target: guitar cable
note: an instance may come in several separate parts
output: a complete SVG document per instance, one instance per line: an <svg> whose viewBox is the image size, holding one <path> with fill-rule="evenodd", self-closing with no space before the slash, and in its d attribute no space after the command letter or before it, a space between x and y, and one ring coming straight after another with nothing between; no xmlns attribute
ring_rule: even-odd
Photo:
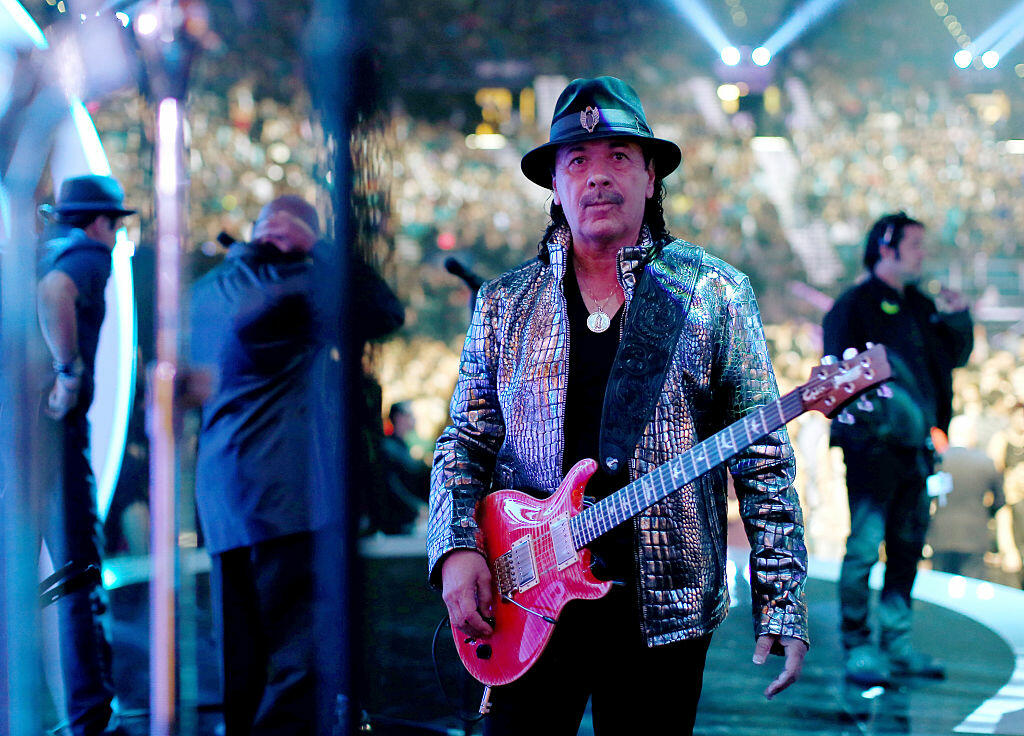
<svg viewBox="0 0 1024 736"><path fill-rule="evenodd" d="M476 723L483 719L484 714L467 715L451 696L446 687L440 671L437 650L440 632L445 628L450 629L450 621L446 614L441 619L435 628L432 639L431 650L432 661L436 678L443 695L453 713L462 721L467 724Z"/></svg>

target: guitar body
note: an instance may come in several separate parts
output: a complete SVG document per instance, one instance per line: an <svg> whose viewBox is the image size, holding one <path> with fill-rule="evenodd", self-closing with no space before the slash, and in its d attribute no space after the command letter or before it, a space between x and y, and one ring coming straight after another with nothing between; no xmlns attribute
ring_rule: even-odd
<svg viewBox="0 0 1024 736"><path fill-rule="evenodd" d="M573 467L550 498L541 500L515 490L502 490L487 495L478 509L478 520L485 540L487 561L492 573L494 634L486 639L471 639L453 627L455 643L462 661L471 675L485 685L503 685L515 680L528 670L540 655L553 633L554 625L543 618L557 619L567 602L576 599L596 599L606 595L612 583L597 579L590 570L591 557L588 550L573 551L576 560L566 560L564 544L554 549L552 539L564 539L561 526L581 511L585 486L597 467L593 460L582 460ZM499 570L508 567L499 559L514 550L512 555L518 562L519 580L527 580L520 591L517 586L508 593L516 603L536 613L530 613L503 599L499 587ZM532 562L534 575L527 569Z"/></svg>

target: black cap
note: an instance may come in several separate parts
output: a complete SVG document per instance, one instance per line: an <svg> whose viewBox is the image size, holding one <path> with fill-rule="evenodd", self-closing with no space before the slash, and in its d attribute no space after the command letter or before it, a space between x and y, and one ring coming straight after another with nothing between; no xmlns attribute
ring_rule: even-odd
<svg viewBox="0 0 1024 736"><path fill-rule="evenodd" d="M56 204L50 210L60 215L93 212L123 216L133 214L137 211L123 207L124 192L119 183L112 177L99 175L87 175L69 178L63 181Z"/></svg>
<svg viewBox="0 0 1024 736"><path fill-rule="evenodd" d="M555 152L563 144L614 137L633 138L648 151L654 162L656 177L663 178L676 169L681 161L681 151L675 143L654 137L637 94L630 85L614 77L604 76L593 79L575 79L564 89L556 103L551 125L549 142L530 151L522 158L521 167L526 177L542 187L551 188L551 169Z"/></svg>

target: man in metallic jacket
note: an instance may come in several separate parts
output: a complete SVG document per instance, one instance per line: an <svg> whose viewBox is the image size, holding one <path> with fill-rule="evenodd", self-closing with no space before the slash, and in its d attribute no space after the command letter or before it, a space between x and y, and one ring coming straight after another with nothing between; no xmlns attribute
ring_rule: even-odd
<svg viewBox="0 0 1024 736"><path fill-rule="evenodd" d="M679 165L681 154L676 144L653 137L635 92L619 79L604 77L572 81L556 103L550 142L526 154L521 165L527 178L553 190L552 222L540 245L540 256L481 287L462 355L459 378L451 404L451 422L438 440L433 466L427 545L431 580L441 586L452 624L467 636L488 637L494 600L475 508L489 491L512 487L548 497L575 461L596 455L601 406L624 320L644 269L673 299L690 304L652 414L647 419L627 468L601 468L588 485L587 494L600 497L653 470L778 395L755 299L746 276L695 246L667 235L661 209L662 179ZM726 582L727 487L725 469L720 466L663 499L597 542L604 576L619 583L602 599L568 604L543 655L523 677L496 690L486 733L522 733L539 727L524 704L544 699L546 733L575 733L590 695L596 733L691 733L709 639L730 608ZM729 461L749 542L756 663L763 663L770 651L786 655L785 670L764 692L770 698L798 678L808 641L804 591L806 564L802 516L793 482L796 464L784 427L760 439Z"/></svg>

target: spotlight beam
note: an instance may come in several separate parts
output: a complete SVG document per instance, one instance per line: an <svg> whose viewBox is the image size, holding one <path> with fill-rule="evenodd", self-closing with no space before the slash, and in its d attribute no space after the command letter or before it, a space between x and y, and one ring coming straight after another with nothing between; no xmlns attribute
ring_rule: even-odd
<svg viewBox="0 0 1024 736"><path fill-rule="evenodd" d="M726 36L724 32L712 16L702 0L672 0L672 3L681 14L684 19L704 38L717 54L721 53L722 49L733 46Z"/></svg>
<svg viewBox="0 0 1024 736"><path fill-rule="evenodd" d="M1020 1L1006 12L974 40L972 44L968 47L972 54L976 56L989 49L1001 37L1015 31L1017 26L1024 20L1024 0Z"/></svg>
<svg viewBox="0 0 1024 736"><path fill-rule="evenodd" d="M775 55L783 49L833 9L842 4L846 0L810 0L794 12L762 45Z"/></svg>
<svg viewBox="0 0 1024 736"><path fill-rule="evenodd" d="M992 47L1001 59L1007 56L1024 38L1024 22L1019 22L1001 38L999 42Z"/></svg>

